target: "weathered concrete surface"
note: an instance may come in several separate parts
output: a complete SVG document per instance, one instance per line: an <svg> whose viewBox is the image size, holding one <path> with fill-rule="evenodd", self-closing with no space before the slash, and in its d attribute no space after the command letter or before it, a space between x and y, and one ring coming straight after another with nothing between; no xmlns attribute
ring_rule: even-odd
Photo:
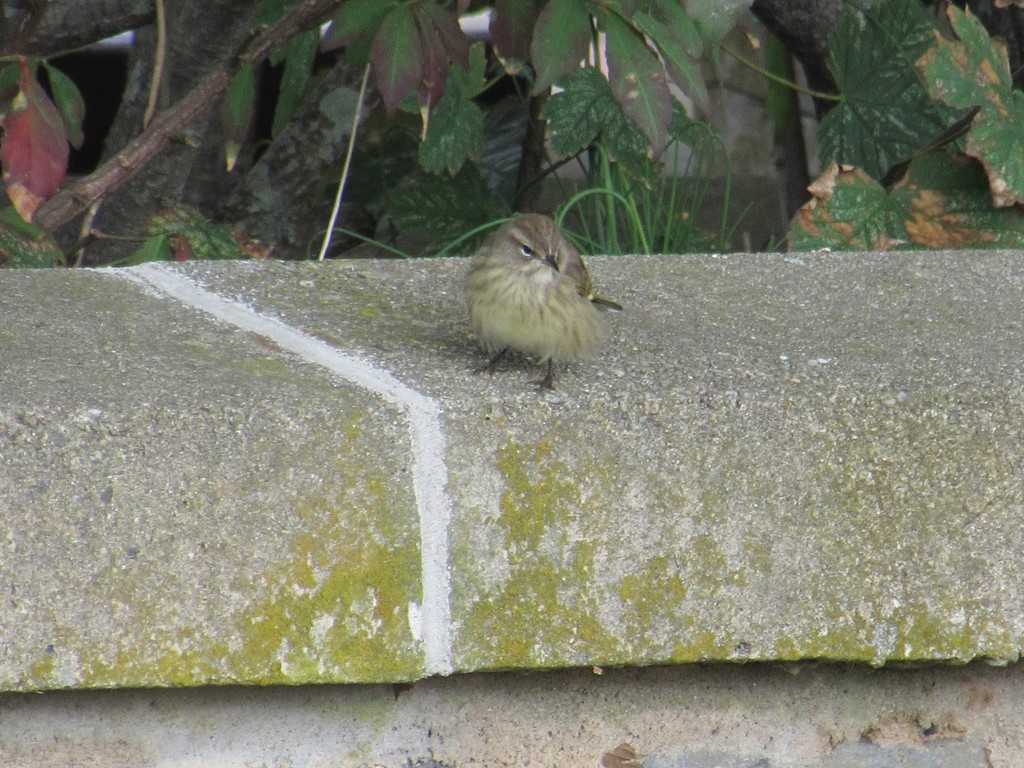
<svg viewBox="0 0 1024 768"><path fill-rule="evenodd" d="M525 363L492 378L470 375L480 361L463 316L460 261L360 262L325 264L198 264L136 273L183 290L173 298L113 271L0 274L0 389L0 497L4 498L0 684L7 689L254 682L401 681L436 672L721 660L833 659L870 662L1017 658L1024 643L1024 589L1018 567L1024 547L1024 432L1020 254L896 254L592 259L597 284L628 307L608 317L609 341L597 359L564 370L555 394L539 396L528 383L538 372ZM232 310L212 293L245 303Z"/></svg>
<svg viewBox="0 0 1024 768"><path fill-rule="evenodd" d="M1020 768L1024 751L1024 679L1021 666L999 669L978 665L907 670L873 669L864 665L770 665L746 664L607 670L600 677L589 670L470 675L428 679L405 689L376 685L56 692L0 695L0 763L7 768L64 768L71 766L150 768L286 766L290 768L423 768L502 767L598 768L602 755L628 742L647 768Z"/></svg>

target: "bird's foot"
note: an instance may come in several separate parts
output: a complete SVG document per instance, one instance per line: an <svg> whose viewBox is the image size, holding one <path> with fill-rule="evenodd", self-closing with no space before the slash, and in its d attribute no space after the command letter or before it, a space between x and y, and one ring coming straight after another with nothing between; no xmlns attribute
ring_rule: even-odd
<svg viewBox="0 0 1024 768"><path fill-rule="evenodd" d="M479 374L483 373L494 374L496 371L508 369L500 364L508 351L507 347L500 351L486 364L473 370L475 374Z"/></svg>
<svg viewBox="0 0 1024 768"><path fill-rule="evenodd" d="M547 372L543 379L533 382L538 387L538 391L542 392L546 390L554 390L554 368L553 361L549 359L548 362Z"/></svg>

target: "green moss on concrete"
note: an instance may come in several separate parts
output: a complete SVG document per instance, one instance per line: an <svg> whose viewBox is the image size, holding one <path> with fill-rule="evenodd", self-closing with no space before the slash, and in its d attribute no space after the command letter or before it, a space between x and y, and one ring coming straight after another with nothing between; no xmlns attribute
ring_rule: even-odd
<svg viewBox="0 0 1024 768"><path fill-rule="evenodd" d="M1006 404L971 401L966 412L954 397L910 390L857 395L857 401L821 401L812 427L791 423L759 445L722 433L706 445L699 483L685 490L659 489L658 504L679 519L678 537L664 546L638 551L627 547L628 573L619 579L595 571L577 554L593 543L591 562L613 558L615 542L604 539L604 527L573 527L578 518L608 518L609 502L600 489L621 487L598 451L578 444L507 442L498 450L495 464L505 481L496 520L507 555L507 575L496 565L478 581L485 584L462 625L468 666L531 666L571 662L582 653L601 664L620 655L644 662L814 658L882 664L888 661L969 660L980 653L1014 659L1018 650L997 616L990 622L982 598L965 594L962 585L972 578L955 543L1014 472L1013 438L1000 435ZM795 507L791 471L762 461L766 445L801 462ZM582 495L578 478L599 478ZM479 555L456 552L457 561Z"/></svg>
<svg viewBox="0 0 1024 768"><path fill-rule="evenodd" d="M421 646L410 625L409 604L421 601L419 531L411 490L368 468L366 439L355 425L346 428L346 450L338 458L333 487L325 494L298 500L292 513L300 522L290 534L284 555L262 573L237 577L232 590L240 607L202 606L203 616L166 615L166 601L173 599L173 586L158 600L141 580L144 574L114 563L92 581L105 591L96 597L115 615L126 617L118 636L97 642L77 627L62 626L52 640L53 652L42 650L23 681L23 688L183 686L230 683L258 684L332 682L387 682L418 679L423 673ZM176 573L167 575L188 588L188 575ZM307 457L294 456L297 464Z"/></svg>
<svg viewBox="0 0 1024 768"><path fill-rule="evenodd" d="M623 577L618 586L618 595L623 605L623 622L630 637L641 636L660 626L666 621L681 621L674 616L687 598L689 591L679 572L678 566L670 556L663 554L653 557L634 572Z"/></svg>
<svg viewBox="0 0 1024 768"><path fill-rule="evenodd" d="M618 551L600 522L615 514L611 489L622 487L611 459L574 441L505 442L494 457L503 485L494 521L501 552L456 551L453 560L461 570L475 559L491 559L472 599L460 604L456 639L460 668L535 667L588 663L814 658L873 663L930 659L968 660L978 653L1013 659L1018 649L999 616L989 621L981 592L965 594L957 580L972 576L947 560L964 556L957 542L971 543L964 531L987 507L993 488L1016 472L1015 460L997 434L1006 419L992 403L987 423L948 400L929 402L861 396L857 404L824 405L815 413L814 446L766 441L749 446L727 434L704 446L706 463L694 488L674 489L647 482L663 513L678 515L680 538L643 549L623 547L630 560L617 577L600 571ZM291 683L331 680L411 680L423 672L419 644L408 625L408 606L420 598L416 512L396 513L390 478L365 468L366 440L354 424L344 434L352 448L337 460L338 484L321 497L303 499L294 512L303 522L287 541L288 553L250 583L234 585L246 607L232 613L229 629L207 638L200 622L174 627L144 600L131 572L104 574L108 600L132 620L120 645L97 656L68 628L29 666L27 687L143 685L189 685L206 682ZM781 492L769 467L758 468L751 457L767 448L789 448L807 467L799 477L805 496L787 508L787 516L762 523L758 509L770 514ZM791 572L809 564L818 574ZM717 430L731 428L723 415Z"/></svg>
<svg viewBox="0 0 1024 768"><path fill-rule="evenodd" d="M687 663L736 659L736 650L738 642L709 629L692 629L685 634L684 639L676 642L670 657L665 660L677 663Z"/></svg>
<svg viewBox="0 0 1024 768"><path fill-rule="evenodd" d="M785 660L820 659L881 665L888 663L930 660L968 661L977 657L979 647L986 647L988 657L1003 660L1015 660L1019 651L1007 632L993 628L987 621L968 622L957 629L949 619L958 608L950 605L950 613L936 612L930 606L906 606L898 614L884 620L861 617L839 617L822 627L816 636L811 634L778 638L767 658ZM885 642L880 642L880 635L889 636Z"/></svg>
<svg viewBox="0 0 1024 768"><path fill-rule="evenodd" d="M44 650L40 658L31 665L26 679L30 683L29 688L37 688L42 687L43 681L54 681L56 678L56 659L54 650Z"/></svg>
<svg viewBox="0 0 1024 768"><path fill-rule="evenodd" d="M345 428L346 445L352 447L337 462L335 476L341 485L336 496L310 499L295 510L304 527L293 535L290 555L275 572L264 574L264 582L257 591L263 598L253 602L235 619L241 646L224 661L233 678L261 683L288 683L334 681L389 681L415 679L423 672L420 648L409 624L409 604L421 600L418 519L413 508L397 509L394 491L384 476L366 472L360 430L351 420Z"/></svg>
<svg viewBox="0 0 1024 768"><path fill-rule="evenodd" d="M264 683L348 680L368 682L414 679L423 672L419 646L409 627L409 603L419 601L419 548L415 531L391 509L383 478L368 480L368 506L360 510L339 510L333 524L296 535L288 565L279 573L269 574L264 600L249 607L236 623L244 640L243 651L232 654L227 665L235 677Z"/></svg>
<svg viewBox="0 0 1024 768"><path fill-rule="evenodd" d="M731 566L716 537L709 532L692 537L686 552L687 572L705 594L713 594L724 586L746 586L749 580L745 570L746 564Z"/></svg>
<svg viewBox="0 0 1024 768"><path fill-rule="evenodd" d="M549 442L523 446L510 440L498 449L497 466L505 480L497 523L503 531L509 574L500 587L479 596L462 620L460 666L473 668L562 666L616 655L620 642L599 622L599 605L591 587L595 580L593 544L570 538L575 515L587 515L589 505L582 500L575 478L589 475L577 466L578 475L556 455Z"/></svg>

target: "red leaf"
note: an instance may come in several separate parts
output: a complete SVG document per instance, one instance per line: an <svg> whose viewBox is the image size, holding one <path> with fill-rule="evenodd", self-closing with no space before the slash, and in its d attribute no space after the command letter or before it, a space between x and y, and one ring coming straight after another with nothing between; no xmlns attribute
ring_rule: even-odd
<svg viewBox="0 0 1024 768"><path fill-rule="evenodd" d="M393 114L403 100L422 80L424 67L424 56L422 44L414 15L408 5L402 5L393 9L385 18L378 29L371 46L370 59L375 83L389 115Z"/></svg>
<svg viewBox="0 0 1024 768"><path fill-rule="evenodd" d="M608 67L608 79L615 97L624 112L641 130L650 141L653 153L660 153L665 145L672 114L672 97L660 62L656 56L647 46L644 38L615 15L608 13L601 16L602 25L606 34L606 56Z"/></svg>
<svg viewBox="0 0 1024 768"><path fill-rule="evenodd" d="M0 163L3 167L3 179L9 197L20 215L27 221L31 220L37 208L56 193L66 174L69 146L63 122L59 112L30 71L26 62L21 60L22 74L18 93L2 123L4 133L0 149Z"/></svg>
<svg viewBox="0 0 1024 768"><path fill-rule="evenodd" d="M448 61L439 47L424 41L424 63L421 83L419 90L419 98L420 104L433 108L438 102L445 91L448 73L450 66Z"/></svg>
<svg viewBox="0 0 1024 768"><path fill-rule="evenodd" d="M174 261L179 262L194 260L195 256L187 239L184 234L178 234L175 240L174 257Z"/></svg>
<svg viewBox="0 0 1024 768"><path fill-rule="evenodd" d="M413 6L422 30L424 44L439 44L449 60L464 69L468 67L469 42L455 15L435 3L420 3Z"/></svg>
<svg viewBox="0 0 1024 768"><path fill-rule="evenodd" d="M490 26L491 39L499 58L503 62L512 59L522 62L528 59L531 34L537 15L537 6L534 0L495 0Z"/></svg>
<svg viewBox="0 0 1024 768"><path fill-rule="evenodd" d="M469 46L468 41L455 16L439 6L432 3L419 3L412 6L420 33L424 64L419 94L420 103L431 108L437 104L444 92L450 64L454 62L463 69L467 69Z"/></svg>

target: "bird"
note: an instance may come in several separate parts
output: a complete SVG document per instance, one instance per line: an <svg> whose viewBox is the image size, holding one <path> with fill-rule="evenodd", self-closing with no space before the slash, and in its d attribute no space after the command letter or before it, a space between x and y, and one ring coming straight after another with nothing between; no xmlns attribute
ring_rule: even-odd
<svg viewBox="0 0 1024 768"><path fill-rule="evenodd" d="M472 327L479 341L491 358L477 373L494 373L510 349L547 362L547 374L536 383L541 391L554 388L555 363L582 359L592 354L603 336L603 320L598 306L620 311L624 308L619 303L594 292L591 279L579 252L550 216L529 213L518 215L507 221L491 234L472 258L465 284L465 293Z"/></svg>

